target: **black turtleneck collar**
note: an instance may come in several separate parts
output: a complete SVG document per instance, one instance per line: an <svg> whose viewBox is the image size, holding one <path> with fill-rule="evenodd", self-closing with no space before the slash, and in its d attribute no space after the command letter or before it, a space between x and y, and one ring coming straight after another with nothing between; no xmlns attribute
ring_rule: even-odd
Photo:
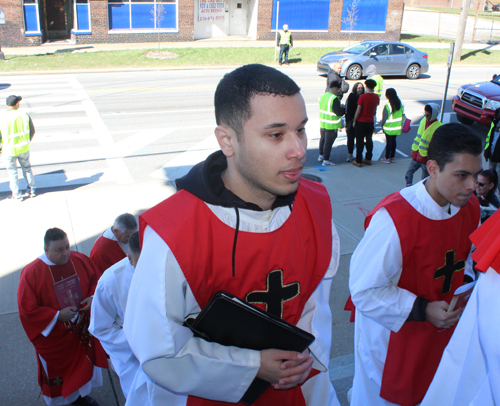
<svg viewBox="0 0 500 406"><path fill-rule="evenodd" d="M205 202L211 204L226 207L232 207L258 211L263 211L260 207L253 203L245 202L225 187L222 178L222 173L227 169L227 160L223 153L219 150L211 155L204 161L194 166L187 175L176 180L177 190L184 189ZM285 196L277 196L271 209L290 205L294 202L295 192Z"/></svg>

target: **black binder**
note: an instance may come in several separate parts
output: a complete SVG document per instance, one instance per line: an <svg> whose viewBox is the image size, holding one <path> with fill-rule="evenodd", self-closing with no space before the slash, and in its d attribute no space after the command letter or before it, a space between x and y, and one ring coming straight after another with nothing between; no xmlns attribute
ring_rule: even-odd
<svg viewBox="0 0 500 406"><path fill-rule="evenodd" d="M303 352L316 339L313 335L271 314L245 302L225 291L219 291L212 297L208 303L195 319L189 317L184 324L193 331L195 336L218 344L255 350L276 349L290 351ZM250 406L271 384L256 377L241 400L245 405Z"/></svg>

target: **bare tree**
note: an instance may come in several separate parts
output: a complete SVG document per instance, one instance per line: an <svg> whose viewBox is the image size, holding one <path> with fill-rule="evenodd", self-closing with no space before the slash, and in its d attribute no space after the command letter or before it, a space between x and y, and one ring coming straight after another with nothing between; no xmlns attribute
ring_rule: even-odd
<svg viewBox="0 0 500 406"><path fill-rule="evenodd" d="M157 29L158 35L158 52L160 52L160 32L161 24L165 16L166 11L164 6L162 2L162 0L156 0L154 7L150 12L153 16L152 21L154 22Z"/></svg>
<svg viewBox="0 0 500 406"><path fill-rule="evenodd" d="M358 6L360 0L353 0L350 5L350 6L347 7L347 17L343 18L342 21L348 28L349 32L350 30L349 37L349 45L350 43L351 35L354 28L356 26L359 19L358 14L359 11Z"/></svg>

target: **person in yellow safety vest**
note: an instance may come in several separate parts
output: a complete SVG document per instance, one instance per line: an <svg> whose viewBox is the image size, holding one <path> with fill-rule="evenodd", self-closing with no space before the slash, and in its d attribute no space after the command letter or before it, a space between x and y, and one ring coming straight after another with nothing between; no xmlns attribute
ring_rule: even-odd
<svg viewBox="0 0 500 406"><path fill-rule="evenodd" d="M337 137L338 129L342 127L341 118L345 113L345 108L341 104L337 94L342 84L340 81L333 81L330 85L330 91L325 93L319 98L320 120L320 131L319 154L318 161L322 162L322 166L333 166L334 164L330 159L331 152L334 141Z"/></svg>
<svg viewBox="0 0 500 406"><path fill-rule="evenodd" d="M500 108L495 111L495 117L492 123L489 131L487 136L484 151L484 157L487 162L489 161L489 169L497 170L497 166L500 161L500 144L498 141L500 137Z"/></svg>
<svg viewBox="0 0 500 406"><path fill-rule="evenodd" d="M421 121L415 138L412 147L411 157L412 159L410 163L405 176L406 182L406 186L412 186L413 180L413 174L420 168L422 171L422 180L429 176L426 165L427 161L427 153L429 144L436 129L440 127L442 124L437 118L440 111L440 106L434 103L428 103L424 109L424 117Z"/></svg>
<svg viewBox="0 0 500 406"><path fill-rule="evenodd" d="M20 193L18 177L17 163L18 161L23 171L23 175L28 185L28 190L31 198L36 196L34 179L29 158L29 147L35 133L35 129L32 121L28 114L19 110L19 104L23 97L11 95L6 98L7 110L0 115L0 148L2 157L6 167L10 180L10 188L12 192L12 199L18 201L22 201L22 194Z"/></svg>
<svg viewBox="0 0 500 406"><path fill-rule="evenodd" d="M383 83L383 78L378 74L377 73L377 69L375 65L372 64L367 67L366 71L367 79L371 79L375 81L376 82L376 86L374 90L374 93L378 95L380 99L381 98Z"/></svg>
<svg viewBox="0 0 500 406"><path fill-rule="evenodd" d="M289 50L293 49L293 40L292 35L287 24L283 24L283 30L278 33L276 47L280 49L279 60L279 65L281 66L283 62L283 53L284 55L284 61L285 65L289 66L288 58Z"/></svg>
<svg viewBox="0 0 500 406"><path fill-rule="evenodd" d="M381 162L389 164L395 162L395 154L397 145L396 140L397 136L401 134L403 123L405 118L404 113L404 106L397 94L396 90L392 88L388 88L385 93L386 97L389 102L385 107L383 111L383 116L380 124L385 135L386 141L386 148L385 157L380 160Z"/></svg>

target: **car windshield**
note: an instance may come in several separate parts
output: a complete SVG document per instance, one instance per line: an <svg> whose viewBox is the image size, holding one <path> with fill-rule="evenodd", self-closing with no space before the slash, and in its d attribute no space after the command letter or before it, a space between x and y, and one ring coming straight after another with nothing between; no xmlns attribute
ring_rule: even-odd
<svg viewBox="0 0 500 406"><path fill-rule="evenodd" d="M500 75L497 75L491 82L496 84L499 85L500 85Z"/></svg>
<svg viewBox="0 0 500 406"><path fill-rule="evenodd" d="M360 54L366 51L366 50L376 44L374 43L369 43L366 42L362 43L354 44L353 46L345 48L343 51L346 52L356 54Z"/></svg>

